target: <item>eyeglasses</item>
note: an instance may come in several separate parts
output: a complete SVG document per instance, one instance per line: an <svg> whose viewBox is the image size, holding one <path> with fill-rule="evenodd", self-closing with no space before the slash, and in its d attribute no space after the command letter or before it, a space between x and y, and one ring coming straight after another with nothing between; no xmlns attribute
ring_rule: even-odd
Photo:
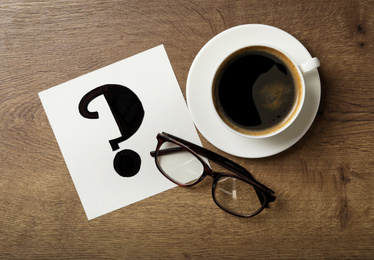
<svg viewBox="0 0 374 260"><path fill-rule="evenodd" d="M262 211L271 202L275 200L274 192L262 184L255 180L253 176L245 169L236 163L222 156L204 148L172 135L163 132L157 135L158 144L155 151L151 151L151 156L155 158L156 165L159 170L166 178L180 186L189 187L195 185L204 179L207 175L213 177L212 194L214 202L222 209L231 214L242 217L251 217L256 215ZM208 164L208 159L220 165L226 169L228 173L214 172Z"/></svg>

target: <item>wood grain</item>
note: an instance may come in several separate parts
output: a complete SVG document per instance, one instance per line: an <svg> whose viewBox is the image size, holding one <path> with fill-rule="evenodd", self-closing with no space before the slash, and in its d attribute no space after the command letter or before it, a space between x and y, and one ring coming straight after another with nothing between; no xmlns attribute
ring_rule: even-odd
<svg viewBox="0 0 374 260"><path fill-rule="evenodd" d="M343 258L374 259L374 161L373 157L374 111L374 1L291 1L169 1L102 0L98 1L20 1L2 0L0 4L0 187L0 259L140 259L144 258L175 259L229 258L234 259L339 259ZM184 96L188 70L195 56L203 45L215 35L233 26L250 23L260 23L278 27L296 36L321 63L320 72L322 86L322 97L318 115L311 128L303 138L291 148L277 155L260 159L237 158L220 151L202 137L204 146L236 161L252 172L255 177L276 192L277 200L271 207L253 219L242 219L224 213L211 200L211 183L209 179L192 189L176 188L90 221L86 217L37 93L41 91L160 44L164 44Z"/></svg>

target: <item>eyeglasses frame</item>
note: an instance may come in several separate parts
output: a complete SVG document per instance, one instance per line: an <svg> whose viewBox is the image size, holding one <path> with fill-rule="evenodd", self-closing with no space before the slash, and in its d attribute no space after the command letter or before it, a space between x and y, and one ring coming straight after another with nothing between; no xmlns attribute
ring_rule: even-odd
<svg viewBox="0 0 374 260"><path fill-rule="evenodd" d="M276 198L273 191L259 182L244 168L231 160L220 155L214 152L202 147L170 134L163 132L157 135L158 142L156 148L156 150L151 152L151 156L155 158L155 162L158 169L166 178L180 186L185 187L190 187L195 185L202 181L207 175L213 177L212 192L212 196L215 203L223 210L234 215L247 218L252 217L260 213L263 209L267 207L269 203L274 201ZM256 211L254 213L246 215L240 215L223 207L216 199L214 193L218 180L223 177L229 177L238 179L247 183L253 186L261 203L261 207ZM203 172L199 179L192 183L188 184L182 184L175 181L164 172L157 159L159 155L164 155L169 153L173 153L180 149L185 149L195 156L203 165ZM220 172L214 172L211 168L200 156L202 156L218 164L237 175L237 176ZM181 147L176 147L160 150L161 147L164 142L171 142Z"/></svg>

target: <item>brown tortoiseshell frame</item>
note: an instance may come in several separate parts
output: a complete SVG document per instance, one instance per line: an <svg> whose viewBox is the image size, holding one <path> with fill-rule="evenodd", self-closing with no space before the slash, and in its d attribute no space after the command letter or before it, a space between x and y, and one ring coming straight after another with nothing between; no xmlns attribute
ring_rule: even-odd
<svg viewBox="0 0 374 260"><path fill-rule="evenodd" d="M207 175L212 177L214 179L212 189L212 195L215 202L220 208L231 214L242 217L251 217L256 215L262 211L271 202L275 201L274 191L273 191L257 181L247 170L238 164L218 154L199 146L177 137L164 132L158 134L157 137L158 143L155 151L150 152L151 156L155 158L156 165L159 170L166 178L180 186L189 187L195 185L204 179ZM226 176L239 179L253 186L256 192L261 205L261 207L254 213L247 215L240 215L225 208L215 199L214 191L219 178ZM157 159L158 156L177 152L183 150L187 150L197 158L202 164L204 168L203 173L199 179L192 183L186 185L177 182L169 177L160 166ZM199 155L203 156L208 159L224 167L234 173L238 175L238 176L213 171L210 167ZM180 146L167 149L160 150L161 145L168 141Z"/></svg>

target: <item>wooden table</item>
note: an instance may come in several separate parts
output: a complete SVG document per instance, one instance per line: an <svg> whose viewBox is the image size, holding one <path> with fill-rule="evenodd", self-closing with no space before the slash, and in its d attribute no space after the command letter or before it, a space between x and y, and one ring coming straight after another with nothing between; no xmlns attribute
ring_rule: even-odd
<svg viewBox="0 0 374 260"><path fill-rule="evenodd" d="M374 1L293 1L170 1L109 0L91 1L25 1L3 0L0 4L0 161L0 259L116 259L120 258L131 259L185 259L222 258L243 259L339 258L374 259L374 143ZM221 152L200 135L204 146L232 159L250 170L256 178L276 191L277 199L269 208L250 220L232 216L219 209L211 200L211 181L207 180L193 189L175 188L93 220L88 221L37 93L41 91L158 45L164 44L182 91L185 96L187 74L194 57L207 41L217 34L233 26L252 23L268 24L285 30L301 41L311 53L321 60L320 74L322 86L322 99L316 119L307 134L292 147L277 155L260 159L238 158Z"/></svg>

